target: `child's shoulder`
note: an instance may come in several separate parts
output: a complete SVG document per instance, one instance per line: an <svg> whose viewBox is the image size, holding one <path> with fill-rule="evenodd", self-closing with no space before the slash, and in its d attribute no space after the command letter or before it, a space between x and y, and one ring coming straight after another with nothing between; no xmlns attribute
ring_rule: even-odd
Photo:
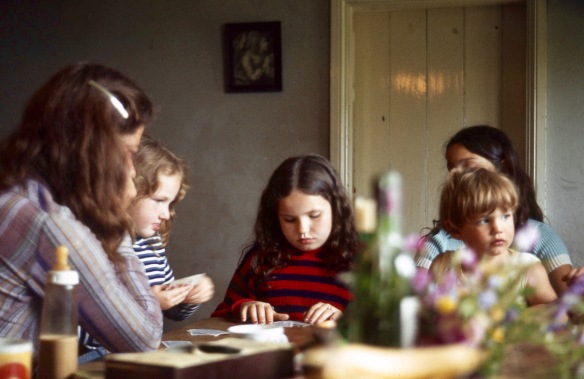
<svg viewBox="0 0 584 379"><path fill-rule="evenodd" d="M432 263L436 262L436 264L445 265L445 264L450 265L450 263L455 252L456 251L445 251L437 256L433 261Z"/></svg>
<svg viewBox="0 0 584 379"><path fill-rule="evenodd" d="M447 251L440 254L432 261L430 268L430 272L435 275L439 275L452 268L452 257L454 253L453 251Z"/></svg>
<svg viewBox="0 0 584 379"><path fill-rule="evenodd" d="M531 253L524 252L520 252L513 249L509 249L511 256L514 260L513 262L515 263L528 265L537 263L541 263L540 259L538 257Z"/></svg>

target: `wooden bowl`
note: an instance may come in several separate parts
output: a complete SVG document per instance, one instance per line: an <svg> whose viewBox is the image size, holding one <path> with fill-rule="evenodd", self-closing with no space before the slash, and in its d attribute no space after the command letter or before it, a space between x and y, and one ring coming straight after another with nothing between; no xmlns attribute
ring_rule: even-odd
<svg viewBox="0 0 584 379"><path fill-rule="evenodd" d="M486 353L482 351L464 344L458 344L439 346L402 349L384 348L361 344L347 344L334 346L318 347L307 350L304 354L303 366L306 377L310 379L335 379L376 378L390 379L457 378L475 372L486 359Z"/></svg>

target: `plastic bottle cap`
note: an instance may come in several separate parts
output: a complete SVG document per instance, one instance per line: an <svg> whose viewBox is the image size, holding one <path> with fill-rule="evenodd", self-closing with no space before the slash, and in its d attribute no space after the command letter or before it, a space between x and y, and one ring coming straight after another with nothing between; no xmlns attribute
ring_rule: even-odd
<svg viewBox="0 0 584 379"><path fill-rule="evenodd" d="M47 277L48 282L55 284L62 285L75 285L79 283L79 276L77 272L71 269L71 267L68 262L68 250L65 246L59 245L56 250L56 262L52 270L48 272Z"/></svg>
<svg viewBox="0 0 584 379"><path fill-rule="evenodd" d="M77 285L79 282L79 276L77 272L72 270L68 271L48 271L48 282L59 285Z"/></svg>

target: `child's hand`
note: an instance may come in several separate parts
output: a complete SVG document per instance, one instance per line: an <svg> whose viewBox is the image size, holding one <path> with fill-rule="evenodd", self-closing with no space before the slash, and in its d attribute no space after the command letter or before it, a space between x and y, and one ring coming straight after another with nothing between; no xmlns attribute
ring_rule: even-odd
<svg viewBox="0 0 584 379"><path fill-rule="evenodd" d="M169 309L183 302L193 287L192 285L187 285L174 287L170 287L167 285L157 285L151 287L160 304L162 310L164 311Z"/></svg>
<svg viewBox="0 0 584 379"><path fill-rule="evenodd" d="M342 312L330 304L324 303L319 302L311 307L305 314L305 322L313 324L319 323L328 320L337 320L342 316Z"/></svg>
<svg viewBox="0 0 584 379"><path fill-rule="evenodd" d="M240 314L242 322L246 322L249 315L250 321L255 324L270 324L274 321L285 321L289 319L289 315L275 312L273 307L268 303L256 301L250 301L242 304L240 308Z"/></svg>
<svg viewBox="0 0 584 379"><path fill-rule="evenodd" d="M200 304L210 300L214 294L214 284L210 277L204 276L198 284L191 289L187 296L182 303L189 304Z"/></svg>

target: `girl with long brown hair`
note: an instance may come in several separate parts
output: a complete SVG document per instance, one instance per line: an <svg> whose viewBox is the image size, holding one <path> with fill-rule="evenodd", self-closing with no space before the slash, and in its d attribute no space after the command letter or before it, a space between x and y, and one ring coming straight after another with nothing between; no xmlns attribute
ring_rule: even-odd
<svg viewBox="0 0 584 379"><path fill-rule="evenodd" d="M0 280L3 284L0 293L0 336L32 340L38 349L38 336L46 275L56 262L55 249L60 244L68 248L70 265L79 273L79 324L112 352L149 350L158 348L162 332L162 316L158 301L151 291L140 262L133 252L129 236L130 220L125 210L136 192L131 179L135 174L131 156L137 151L144 128L153 118L153 105L143 90L121 73L105 66L91 63L76 63L68 66L53 75L30 99L18 127L0 143Z"/></svg>

